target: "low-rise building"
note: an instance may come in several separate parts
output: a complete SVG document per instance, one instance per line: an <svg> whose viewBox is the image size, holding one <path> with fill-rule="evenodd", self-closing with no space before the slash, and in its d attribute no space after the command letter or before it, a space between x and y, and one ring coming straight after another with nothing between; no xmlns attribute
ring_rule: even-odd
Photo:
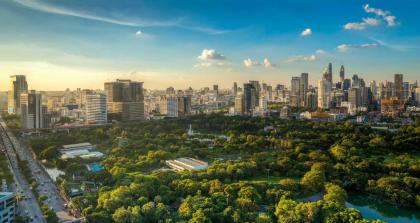
<svg viewBox="0 0 420 223"><path fill-rule="evenodd" d="M204 170L208 168L208 164L207 162L191 158L177 158L179 159L171 160L167 160L166 163L169 167L175 170L181 171L184 170Z"/></svg>
<svg viewBox="0 0 420 223"><path fill-rule="evenodd" d="M15 212L15 197L14 193L8 192L0 192L0 222L3 223L10 223L14 222Z"/></svg>
<svg viewBox="0 0 420 223"><path fill-rule="evenodd" d="M83 159L98 158L100 158L104 156L104 154L98 151L96 151L96 146L89 143L79 143L77 144L64 145L63 144L62 149L59 150L61 154L61 159L69 159L79 157Z"/></svg>

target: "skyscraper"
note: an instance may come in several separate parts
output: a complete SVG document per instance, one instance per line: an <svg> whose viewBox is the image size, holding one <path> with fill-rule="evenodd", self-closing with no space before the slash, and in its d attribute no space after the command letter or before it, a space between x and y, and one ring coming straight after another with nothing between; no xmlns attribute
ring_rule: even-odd
<svg viewBox="0 0 420 223"><path fill-rule="evenodd" d="M345 69L343 65L341 65L339 73L340 77L340 82L342 82L343 84L345 77Z"/></svg>
<svg viewBox="0 0 420 223"><path fill-rule="evenodd" d="M350 88L348 92L348 102L351 103L354 108L356 108L360 106L361 104L361 94L359 88Z"/></svg>
<svg viewBox="0 0 420 223"><path fill-rule="evenodd" d="M233 96L235 96L236 98L238 91L238 87L236 82L234 82L233 85Z"/></svg>
<svg viewBox="0 0 420 223"><path fill-rule="evenodd" d="M119 116L122 121L136 121L144 119L144 101L143 86L143 82L140 82L128 80L122 80L118 79L114 82L108 82L104 84L104 86L107 97L108 102L107 103L109 113Z"/></svg>
<svg viewBox="0 0 420 223"><path fill-rule="evenodd" d="M106 95L98 93L92 93L87 95L86 100L87 98L86 105L86 123L89 124L103 124L107 123L107 99Z"/></svg>
<svg viewBox="0 0 420 223"><path fill-rule="evenodd" d="M302 94L301 87L301 77L292 77L291 82L290 102L291 105L297 107L299 107L301 104L301 92Z"/></svg>
<svg viewBox="0 0 420 223"><path fill-rule="evenodd" d="M20 94L28 91L28 86L26 81L26 77L23 75L12 75L14 76L10 76L10 81L8 95L8 113L11 114L15 114L20 112Z"/></svg>
<svg viewBox="0 0 420 223"><path fill-rule="evenodd" d="M394 80L395 96L399 99L403 99L403 74L395 74L394 76Z"/></svg>
<svg viewBox="0 0 420 223"><path fill-rule="evenodd" d="M252 80L248 82L254 87L255 94L254 92L254 106L257 106L259 103L259 99L261 91L261 87L260 86L259 81L255 81Z"/></svg>
<svg viewBox="0 0 420 223"><path fill-rule="evenodd" d="M252 114L252 112L258 104L258 99L256 91L256 89L252 83L245 83L243 89L243 103L244 113L247 114Z"/></svg>
<svg viewBox="0 0 420 223"><path fill-rule="evenodd" d="M302 106L305 106L306 98L306 94L308 90L308 73L302 73L301 75L300 86L301 84L300 91L300 98L301 96L300 102Z"/></svg>
<svg viewBox="0 0 420 223"><path fill-rule="evenodd" d="M324 70L323 75L323 79L329 81L332 85L332 63L329 63L327 67Z"/></svg>
<svg viewBox="0 0 420 223"><path fill-rule="evenodd" d="M20 96L20 105L21 123L21 127L24 129L37 129L46 127L48 126L44 126L44 117L43 117L47 110L46 108L43 108L42 103L42 95L32 90L32 91L25 93L21 93Z"/></svg>
<svg viewBox="0 0 420 223"><path fill-rule="evenodd" d="M318 107L322 109L329 109L330 105L331 86L331 82L327 80L323 79L325 80L319 80L318 83Z"/></svg>

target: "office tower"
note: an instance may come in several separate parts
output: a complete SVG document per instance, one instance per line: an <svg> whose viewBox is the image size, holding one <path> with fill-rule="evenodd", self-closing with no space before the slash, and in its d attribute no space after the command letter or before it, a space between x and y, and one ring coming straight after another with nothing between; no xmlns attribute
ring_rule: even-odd
<svg viewBox="0 0 420 223"><path fill-rule="evenodd" d="M339 73L340 77L340 82L342 82L343 84L345 77L345 69L343 65L341 65Z"/></svg>
<svg viewBox="0 0 420 223"><path fill-rule="evenodd" d="M108 102L107 101L108 113L113 115L119 119L123 121L136 121L144 119L144 101L143 86L143 82L140 82L128 80L122 80L118 79L114 82L108 82L104 84L104 87ZM171 92L174 93L174 89L171 89Z"/></svg>
<svg viewBox="0 0 420 223"><path fill-rule="evenodd" d="M217 84L216 84L214 85L213 86L213 90L217 95L219 92L219 88Z"/></svg>
<svg viewBox="0 0 420 223"><path fill-rule="evenodd" d="M377 98L378 100L381 99L385 98L385 87L383 83L381 82L378 83L377 92Z"/></svg>
<svg viewBox="0 0 420 223"><path fill-rule="evenodd" d="M255 81L252 80L248 82L253 85L255 93L254 96L254 108L256 105L257 107L259 103L259 99L261 92L261 88L259 82L260 81Z"/></svg>
<svg viewBox="0 0 420 223"><path fill-rule="evenodd" d="M409 82L403 82L403 98L404 100L408 100L411 97L410 92L410 86Z"/></svg>
<svg viewBox="0 0 420 223"><path fill-rule="evenodd" d="M330 94L330 107L339 107L341 106L341 102L344 101L345 97L344 96L344 91L343 91L340 89L333 89Z"/></svg>
<svg viewBox="0 0 420 223"><path fill-rule="evenodd" d="M86 103L86 99L87 95L93 93L93 91L89 89L83 89L78 92L79 94L79 102L78 104L79 108L84 108Z"/></svg>
<svg viewBox="0 0 420 223"><path fill-rule="evenodd" d="M238 94L235 98L234 110L235 114L241 115L244 114L244 99L243 94Z"/></svg>
<svg viewBox="0 0 420 223"><path fill-rule="evenodd" d="M403 74L395 74L394 77L394 81L395 97L397 97L399 99L403 99Z"/></svg>
<svg viewBox="0 0 420 223"><path fill-rule="evenodd" d="M271 102L273 101L273 90L271 85L269 85L268 87L267 85L267 90L266 95L268 96L267 100Z"/></svg>
<svg viewBox="0 0 420 223"><path fill-rule="evenodd" d="M357 88L352 88L348 90L348 102L352 104L355 108L359 107L361 104L361 99L360 90Z"/></svg>
<svg viewBox="0 0 420 223"><path fill-rule="evenodd" d="M332 85L332 63L329 63L327 67L324 69L323 74L323 79L329 81Z"/></svg>
<svg viewBox="0 0 420 223"><path fill-rule="evenodd" d="M331 84L331 82L325 79L318 81L318 107L322 109L329 109L330 105Z"/></svg>
<svg viewBox="0 0 420 223"><path fill-rule="evenodd" d="M16 197L14 193L8 192L0 192L0 222L3 223L12 223L14 222L15 214L16 206L15 208L15 203Z"/></svg>
<svg viewBox="0 0 420 223"><path fill-rule="evenodd" d="M342 90L347 91L351 86L351 80L349 79L344 79L343 83L342 84Z"/></svg>
<svg viewBox="0 0 420 223"><path fill-rule="evenodd" d="M267 98L263 95L261 95L259 99L259 105L258 105L260 113L266 113L267 109Z"/></svg>
<svg viewBox="0 0 420 223"><path fill-rule="evenodd" d="M236 82L234 82L233 87L233 91L232 89L233 93L233 97L234 95L236 98L238 91L238 87Z"/></svg>
<svg viewBox="0 0 420 223"><path fill-rule="evenodd" d="M107 96L103 94L97 93L91 93L93 94L88 94L86 98L86 108L85 106L86 114L86 123L89 124L103 124L107 123Z"/></svg>
<svg viewBox="0 0 420 223"><path fill-rule="evenodd" d="M414 97L417 103L420 104L420 87L416 87L414 91Z"/></svg>
<svg viewBox="0 0 420 223"><path fill-rule="evenodd" d="M308 90L308 73L302 73L300 79L301 79L300 82L301 87L300 88L300 98L301 96L300 102L302 106L305 106L306 96L306 94Z"/></svg>
<svg viewBox="0 0 420 223"><path fill-rule="evenodd" d="M20 94L28 91L28 86L26 81L26 77L23 75L12 75L14 76L10 76L10 81L8 95L8 113L11 114L15 114L20 112Z"/></svg>
<svg viewBox="0 0 420 223"><path fill-rule="evenodd" d="M394 86L392 82L386 81L385 84L385 98L387 99L391 98L395 96Z"/></svg>
<svg viewBox="0 0 420 223"><path fill-rule="evenodd" d="M376 81L374 80L372 80L369 85L371 91L374 97L377 98L378 93L378 89L376 83Z"/></svg>
<svg viewBox="0 0 420 223"><path fill-rule="evenodd" d="M297 107L299 107L301 104L301 83L301 77L292 77L291 84L290 102L291 105Z"/></svg>
<svg viewBox="0 0 420 223"><path fill-rule="evenodd" d="M178 103L178 117L186 116L191 114L191 96L179 96L177 97Z"/></svg>
<svg viewBox="0 0 420 223"><path fill-rule="evenodd" d="M33 90L27 93L21 93L20 96L20 105L21 123L21 127L24 129L35 129L44 128L43 123L44 123L43 116L46 112L46 109L43 109L42 102L42 95Z"/></svg>
<svg viewBox="0 0 420 223"><path fill-rule="evenodd" d="M354 74L351 81L351 88L359 88L360 86L360 82L359 78L357 74Z"/></svg>
<svg viewBox="0 0 420 223"><path fill-rule="evenodd" d="M258 104L258 99L256 91L257 91L254 84L250 83L245 83L243 89L243 100L244 106L243 104L244 110L244 114L252 114L252 112Z"/></svg>
<svg viewBox="0 0 420 223"><path fill-rule="evenodd" d="M160 112L161 114L166 116L167 117L175 118L178 117L178 110L179 112L178 105L178 99L176 96L168 95L162 95L160 99L160 105L159 103L160 108Z"/></svg>
<svg viewBox="0 0 420 223"><path fill-rule="evenodd" d="M316 109L317 105L317 96L316 92L312 90L313 91L308 91L306 95L305 105L307 108L312 109L310 110Z"/></svg>
<svg viewBox="0 0 420 223"><path fill-rule="evenodd" d="M170 94L175 94L175 89L171 86L166 89L166 94L172 95Z"/></svg>

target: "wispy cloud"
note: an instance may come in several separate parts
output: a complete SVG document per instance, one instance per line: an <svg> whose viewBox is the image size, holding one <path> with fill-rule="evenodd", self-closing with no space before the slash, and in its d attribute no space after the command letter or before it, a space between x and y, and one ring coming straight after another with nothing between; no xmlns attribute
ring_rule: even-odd
<svg viewBox="0 0 420 223"><path fill-rule="evenodd" d="M201 68L218 67L229 67L229 64L224 62L200 62L194 65L195 68Z"/></svg>
<svg viewBox="0 0 420 223"><path fill-rule="evenodd" d="M179 28L192 30L196 31L215 35L216 34L223 34L228 32L228 30L220 30L212 28L199 26L190 25L186 25L182 23L182 19L178 18L165 21L144 19L136 18L125 19L119 18L113 18L105 16L98 15L88 12L84 12L71 9L41 1L42 0L13 0L17 3L28 8L42 12L60 15L67 16L75 17L84 19L97 21L117 25L135 27L175 27Z"/></svg>
<svg viewBox="0 0 420 223"><path fill-rule="evenodd" d="M320 56L327 54L327 52L326 51L322 49L319 49L315 51L316 52L310 55L298 55L289 57L288 59L283 62L287 63L304 62L311 62L316 61L319 57Z"/></svg>
<svg viewBox="0 0 420 223"><path fill-rule="evenodd" d="M371 40L375 42L379 45L396 51L402 51L402 52L411 50L418 49L420 48L420 46L408 45L404 45L392 43L386 42L382 40L377 39L372 37L370 37Z"/></svg>
<svg viewBox="0 0 420 223"><path fill-rule="evenodd" d="M311 54L313 55L304 56L306 55L301 55L293 56L289 58L285 61L286 63L303 62L312 62L316 60L317 60L317 58L315 54Z"/></svg>
<svg viewBox="0 0 420 223"><path fill-rule="evenodd" d="M268 58L265 58L263 61L263 65L268 68L271 67L275 67L276 65L271 62Z"/></svg>
<svg viewBox="0 0 420 223"><path fill-rule="evenodd" d="M342 44L336 47L339 52L346 52L352 49L362 49L375 48L379 46L377 43L368 43L364 44L355 45L349 44Z"/></svg>
<svg viewBox="0 0 420 223"><path fill-rule="evenodd" d="M388 26L395 26L399 23L396 21L396 17L392 15L389 11L387 11L380 9L370 7L368 3L362 7L366 13L370 13L376 15L376 18L362 18L362 22L351 22L344 25L344 29L351 30L362 30L370 26L379 26L382 20Z"/></svg>

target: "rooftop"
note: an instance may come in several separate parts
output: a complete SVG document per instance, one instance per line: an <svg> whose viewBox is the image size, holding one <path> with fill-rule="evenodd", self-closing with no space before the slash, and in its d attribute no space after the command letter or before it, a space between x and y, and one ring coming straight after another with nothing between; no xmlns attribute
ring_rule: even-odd
<svg viewBox="0 0 420 223"><path fill-rule="evenodd" d="M61 146L65 149L69 149L79 147L85 147L92 146L92 144L90 143L76 143L78 144L73 144L65 145Z"/></svg>

